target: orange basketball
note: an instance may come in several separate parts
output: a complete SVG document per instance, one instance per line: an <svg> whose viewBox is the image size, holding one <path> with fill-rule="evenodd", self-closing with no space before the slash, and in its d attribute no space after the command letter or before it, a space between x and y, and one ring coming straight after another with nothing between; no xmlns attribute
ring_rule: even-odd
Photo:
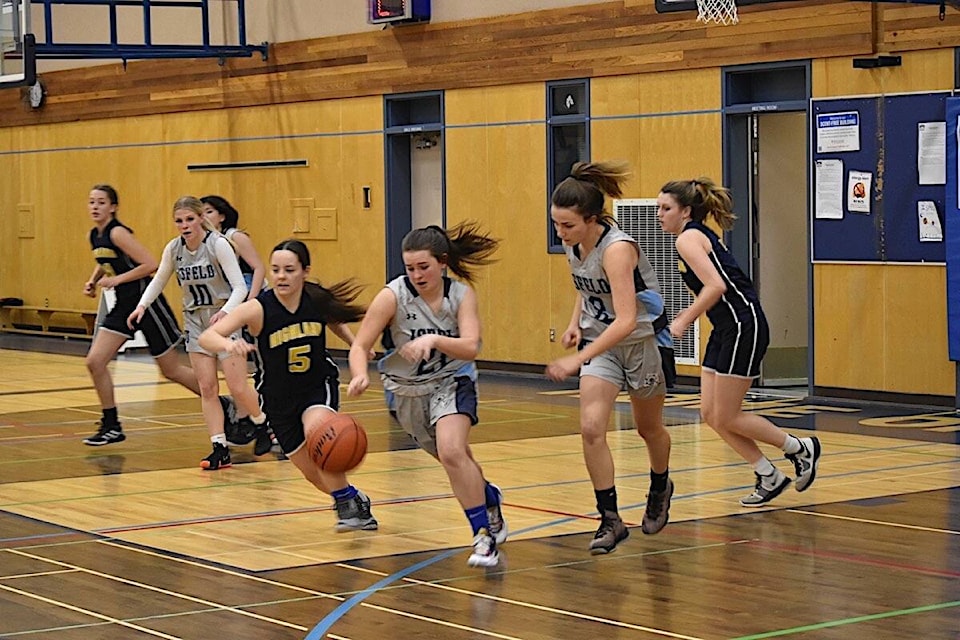
<svg viewBox="0 0 960 640"><path fill-rule="evenodd" d="M362 426L350 414L338 413L307 433L306 446L313 461L322 470L328 472L345 472L356 468L364 459L367 449L367 436Z"/></svg>

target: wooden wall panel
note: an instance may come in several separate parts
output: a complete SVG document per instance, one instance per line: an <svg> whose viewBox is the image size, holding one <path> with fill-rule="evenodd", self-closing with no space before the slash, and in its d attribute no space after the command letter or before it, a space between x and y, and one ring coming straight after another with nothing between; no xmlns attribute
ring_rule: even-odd
<svg viewBox="0 0 960 640"><path fill-rule="evenodd" d="M814 60L812 66L812 93L814 98L887 94L923 91L948 91L952 89L954 80L954 54L952 49L944 49L902 53L902 66L871 69L854 69L850 57Z"/></svg>
<svg viewBox="0 0 960 640"><path fill-rule="evenodd" d="M503 94L488 89L449 91L446 96L446 115L448 123L456 123L445 133L447 208L448 225L469 219L482 221L483 226L502 241L495 264L480 270L477 285L484 330L482 359L521 363L545 362L552 356L548 329L558 321L553 315L552 291L569 287L569 274L555 275L551 265L563 257L548 255L546 248L546 133L544 124L545 90L541 84L513 86ZM562 305L564 327L569 317L573 297Z"/></svg>
<svg viewBox="0 0 960 640"><path fill-rule="evenodd" d="M946 293L946 268L941 265L889 265L884 270L884 309L886 329L883 349L885 364L885 378L883 390L893 392L952 396L955 392L955 364L948 359Z"/></svg>
<svg viewBox="0 0 960 640"><path fill-rule="evenodd" d="M814 309L814 337L817 355L814 375L817 386L828 387L881 390L885 388L885 361L882 347L887 339L884 293L884 267L880 265L850 265L816 264L813 271L815 296ZM819 357L829 353L833 357Z"/></svg>
<svg viewBox="0 0 960 640"><path fill-rule="evenodd" d="M222 67L214 60L156 60L69 70L44 74L48 92L47 106L34 112L23 104L19 90L0 91L1 127L78 120L321 100L442 88L446 89L491 86L578 77L594 77L716 67L729 64L870 54L877 46L871 5L833 0L812 0L743 8L739 25L729 27L705 26L695 21L692 12L657 14L651 0L642 3L619 1L476 20L420 25L273 45L268 59L230 59ZM918 37L914 49L960 45L960 35L941 34L937 17L920 17L911 22ZM922 35L932 29L936 39L924 40Z"/></svg>

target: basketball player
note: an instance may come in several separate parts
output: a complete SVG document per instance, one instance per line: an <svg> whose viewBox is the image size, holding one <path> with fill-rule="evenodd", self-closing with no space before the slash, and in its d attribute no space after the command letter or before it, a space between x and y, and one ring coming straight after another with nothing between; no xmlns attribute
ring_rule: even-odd
<svg viewBox="0 0 960 640"><path fill-rule="evenodd" d="M224 198L218 195L209 195L201 198L204 216L214 229L224 235L232 244L236 252L241 272L248 290L246 300L255 299L264 285L265 267L249 236L237 228L239 221L239 212ZM247 417L241 414L238 420L239 432L245 434L252 433L255 437L254 454L258 456L268 453L275 442L268 425L252 425ZM259 389L262 365L254 358L254 387ZM236 444L247 444L240 442Z"/></svg>
<svg viewBox="0 0 960 640"><path fill-rule="evenodd" d="M93 299L97 296L97 287L114 290L116 297L115 305L102 321L86 357L86 363L102 407L102 415L97 433L83 440L88 446L100 446L124 441L126 437L118 417L112 378L107 366L126 341L133 339L136 331L127 325L127 318L135 307L157 265L156 260L134 236L132 230L121 223L116 216L119 204L117 191L111 185L101 184L93 187L88 197L88 209L95 226L90 232L89 238L97 265L82 292ZM142 320L136 328L142 331L151 353L164 376L199 395L200 388L193 370L181 364L175 348L182 339L180 328L165 298L160 294L145 310Z"/></svg>
<svg viewBox="0 0 960 640"><path fill-rule="evenodd" d="M306 281L311 265L309 250L302 241L288 240L276 245L270 257L272 289L264 291L255 299L246 302L200 335L200 345L212 352L224 351L240 357L257 348L264 365L264 373L260 391L274 431L283 451L309 482L335 500L338 519L336 531L375 530L379 526L371 511L371 500L346 480L346 474L324 472L313 462L305 445L307 431L316 429L339 409L339 371L326 348L326 327L350 345L354 337L345 323L358 321L363 314L363 308L353 303L358 291L350 282L342 282L328 288ZM236 336L237 332L245 325L256 339L256 347Z"/></svg>
<svg viewBox="0 0 960 640"><path fill-rule="evenodd" d="M367 354L384 331L388 328L394 349L378 364L385 390L393 393L393 408L400 424L419 446L440 461L473 530L473 552L467 561L470 566L495 567L499 562L498 544L505 542L508 531L500 510L502 495L498 487L486 481L468 445L471 426L477 424L477 369L474 361L480 349L481 331L476 295L470 284L474 266L486 264L499 242L481 233L474 223L462 223L449 234L435 225L409 232L401 243L406 274L389 282L373 299L351 348L349 360L352 378L347 391L352 396L361 395L369 386ZM446 278L443 269L447 268L466 282Z"/></svg>
<svg viewBox="0 0 960 640"><path fill-rule="evenodd" d="M630 398L634 425L647 446L650 469L650 487L641 529L645 534L657 534L667 523L674 486L668 471L671 441L661 418L666 389L654 324L662 311L650 313L644 303L650 291L660 291L654 269L635 240L619 228L604 207L605 196L620 197L622 185L628 175L627 166L615 163L577 163L552 194L551 216L556 233L562 240L578 294L569 324L560 340L565 348L577 347L577 353L554 360L546 367L546 375L556 382L579 373L581 434L584 458L593 485L601 522L588 550L594 555L612 552L630 533L619 515L613 458L606 440L608 423L618 395L625 385Z"/></svg>
<svg viewBox="0 0 960 640"><path fill-rule="evenodd" d="M232 464L224 430L224 415L219 399L218 358L232 396L254 424L263 424L266 419L260 409L256 392L247 384L246 360L226 353L208 352L199 346L197 339L204 329L222 319L242 301L247 292L233 248L222 235L212 230L203 217L202 202L191 196L183 196L173 206L173 218L180 234L165 246L156 274L141 296L135 310L129 315L128 326L132 327L141 321L147 309L159 295L175 271L182 291L188 355L200 387L202 410L212 444L212 453L201 461L201 468L212 471L228 467Z"/></svg>
<svg viewBox="0 0 960 640"><path fill-rule="evenodd" d="M701 413L704 420L729 445L754 468L756 479L754 492L740 500L741 506L754 507L766 504L781 494L792 481L765 458L756 441L780 448L795 466L797 491L806 491L814 481L821 453L820 441L817 437L797 438L787 433L762 416L742 411L742 402L754 379L759 376L761 362L769 342L769 329L752 282L743 272L715 232L704 223L711 216L722 230L730 230L734 220L730 191L707 178L691 180L669 182L662 187L658 199L658 219L664 231L675 236L681 277L696 297L694 304L680 312L670 325L671 335L679 338L699 316L706 314L713 326L705 352L701 375Z"/></svg>

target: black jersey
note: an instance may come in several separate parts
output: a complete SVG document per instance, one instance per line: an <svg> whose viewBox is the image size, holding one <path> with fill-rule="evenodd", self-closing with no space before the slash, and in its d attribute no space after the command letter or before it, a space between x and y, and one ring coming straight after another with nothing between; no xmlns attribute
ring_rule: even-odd
<svg viewBox="0 0 960 640"><path fill-rule="evenodd" d="M259 389L268 404L276 404L280 399L312 392L326 384L329 380L338 378L339 370L327 351L325 342L326 324L315 302L304 291L298 309L291 314L278 299L273 290L266 290L258 295L257 299L263 308L263 326L256 340L257 348L263 362L263 378Z"/></svg>
<svg viewBox="0 0 960 640"><path fill-rule="evenodd" d="M114 228L121 227L132 233L130 229L114 218L107 225L101 234L95 226L90 232L89 238L95 259L100 265L106 276L112 277L130 271L140 265L113 243L110 234ZM130 306L136 306L149 281L149 276L134 281L120 284L114 288L117 298L117 305Z"/></svg>
<svg viewBox="0 0 960 640"><path fill-rule="evenodd" d="M713 230L701 223L690 221L685 225L684 230L695 229L701 232L711 241L711 251L708 256L724 282L727 289L720 300L705 313L715 327L725 327L745 321L757 321L762 314L757 293L751 280L739 267L730 251L726 248ZM689 266L680 257L679 264L681 276L687 287L697 296L704 285Z"/></svg>

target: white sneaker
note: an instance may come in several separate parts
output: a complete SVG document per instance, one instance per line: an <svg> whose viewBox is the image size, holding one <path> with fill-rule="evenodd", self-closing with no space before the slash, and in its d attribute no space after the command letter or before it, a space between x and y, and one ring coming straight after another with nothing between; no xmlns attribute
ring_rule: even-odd
<svg viewBox="0 0 960 640"><path fill-rule="evenodd" d="M739 500L741 506L750 507L755 507L762 506L771 501L782 493L791 482L791 479L778 470L770 476L765 476L755 473L756 479L755 490L749 495Z"/></svg>
<svg viewBox="0 0 960 640"><path fill-rule="evenodd" d="M503 500L503 495L501 489L493 483L489 483L496 493L498 498L498 505L491 507L486 507L489 525L489 532L494 538L497 545L501 545L507 540L508 534L508 527L506 522L502 515L501 507Z"/></svg>
<svg viewBox="0 0 960 640"><path fill-rule="evenodd" d="M821 454L821 446L818 437L811 437L809 438L798 438L802 447L801 451L794 454L785 454L785 457L794 464L796 472L796 488L798 492L804 491L811 486L815 479L818 465Z"/></svg>
<svg viewBox="0 0 960 640"><path fill-rule="evenodd" d="M486 529L481 528L474 538L473 543L473 551L468 560L468 566L475 567L493 567L498 565L499 561L499 554L496 547L496 542Z"/></svg>

